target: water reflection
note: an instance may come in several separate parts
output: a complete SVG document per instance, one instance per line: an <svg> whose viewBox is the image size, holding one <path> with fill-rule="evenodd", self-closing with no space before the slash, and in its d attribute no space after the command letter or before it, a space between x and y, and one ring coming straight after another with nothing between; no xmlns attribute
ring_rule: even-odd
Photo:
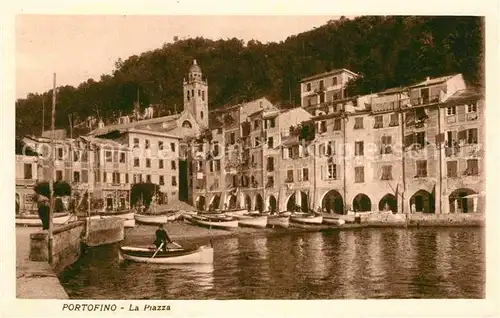
<svg viewBox="0 0 500 318"><path fill-rule="evenodd" d="M71 298L78 299L334 299L359 298L484 298L485 265L483 233L481 229L469 228L369 229L323 233L278 233L269 236L230 238L214 240L214 265L173 265L143 264L130 262L119 265L117 259L117 247L113 246L91 249L72 269L61 276L61 280Z"/></svg>

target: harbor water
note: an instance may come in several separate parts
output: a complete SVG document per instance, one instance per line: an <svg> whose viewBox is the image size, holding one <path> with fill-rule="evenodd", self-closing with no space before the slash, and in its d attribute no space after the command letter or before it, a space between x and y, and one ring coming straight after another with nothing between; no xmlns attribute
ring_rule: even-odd
<svg viewBox="0 0 500 318"><path fill-rule="evenodd" d="M160 265L119 262L117 244L90 249L72 268L61 274L60 280L71 299L355 299L378 298L484 298L485 282L485 245L483 228L467 227L430 228L380 228L308 233L270 233L260 236L230 237L214 239L213 243L215 252L213 265ZM197 243L206 243L205 239Z"/></svg>

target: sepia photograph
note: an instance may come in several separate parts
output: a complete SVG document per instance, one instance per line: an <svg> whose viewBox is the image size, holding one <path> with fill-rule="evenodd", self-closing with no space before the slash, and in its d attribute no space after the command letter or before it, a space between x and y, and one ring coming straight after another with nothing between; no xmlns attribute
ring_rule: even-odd
<svg viewBox="0 0 500 318"><path fill-rule="evenodd" d="M169 300L247 300L486 299L486 116L485 87L486 17L473 15L80 15L19 14L15 16L15 158L15 212L15 281L15 298L62 300L60 312L171 312ZM116 303L112 300L156 302Z"/></svg>

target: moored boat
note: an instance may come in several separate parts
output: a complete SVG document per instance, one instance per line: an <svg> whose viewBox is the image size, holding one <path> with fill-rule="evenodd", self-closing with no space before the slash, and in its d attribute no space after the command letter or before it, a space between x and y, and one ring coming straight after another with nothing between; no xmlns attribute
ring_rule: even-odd
<svg viewBox="0 0 500 318"><path fill-rule="evenodd" d="M205 245L192 249L176 248L158 251L156 248L124 246L120 248L120 256L124 259L142 263L165 264L204 264L213 263L213 256L214 254L212 245Z"/></svg>
<svg viewBox="0 0 500 318"><path fill-rule="evenodd" d="M345 224L345 220L341 219L342 218L337 218L323 217L323 222L324 224L335 225L339 226Z"/></svg>
<svg viewBox="0 0 500 318"><path fill-rule="evenodd" d="M17 226L42 226L42 222L37 214L33 215L20 215L16 216L16 220L15 221ZM67 212L62 212L64 213L55 213L53 219L53 223L59 225L65 224L66 223L70 221L70 218L74 215Z"/></svg>
<svg viewBox="0 0 500 318"><path fill-rule="evenodd" d="M238 217L238 225L241 226L249 227L264 228L266 227L268 220L268 216L265 215L261 216L247 215L242 216Z"/></svg>
<svg viewBox="0 0 500 318"><path fill-rule="evenodd" d="M305 224L322 224L323 220L323 216L319 215L312 214L294 213L290 216L290 222L293 222Z"/></svg>
<svg viewBox="0 0 500 318"><path fill-rule="evenodd" d="M290 217L288 216L274 215L270 215L272 216L268 216L267 220L267 224L273 228L277 226L280 227L285 227L285 228L289 227L289 221Z"/></svg>
<svg viewBox="0 0 500 318"><path fill-rule="evenodd" d="M179 213L159 214L135 214L134 217L137 223L143 224L156 225L163 224L177 220L181 215L180 211Z"/></svg>
<svg viewBox="0 0 500 318"><path fill-rule="evenodd" d="M230 230L234 229L238 227L238 220L234 218L229 216L221 217L209 217L200 215L196 215L191 218L191 222L198 225L205 226L211 228L217 228L221 229Z"/></svg>
<svg viewBox="0 0 500 318"><path fill-rule="evenodd" d="M224 214L225 214L229 216L241 216L249 212L248 211L247 209L233 209L229 210L222 210L217 213Z"/></svg>

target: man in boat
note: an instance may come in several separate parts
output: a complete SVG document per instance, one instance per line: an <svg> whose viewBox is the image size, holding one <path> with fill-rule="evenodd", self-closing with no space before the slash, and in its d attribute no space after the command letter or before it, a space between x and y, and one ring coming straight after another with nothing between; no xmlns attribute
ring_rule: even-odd
<svg viewBox="0 0 500 318"><path fill-rule="evenodd" d="M167 249L167 245L168 243L172 243L172 241L169 237L166 231L164 230L163 225L164 224L160 224L158 229L156 231L155 236L156 234L156 239L154 243L156 245L157 249L159 249L163 242L163 250L166 251Z"/></svg>

